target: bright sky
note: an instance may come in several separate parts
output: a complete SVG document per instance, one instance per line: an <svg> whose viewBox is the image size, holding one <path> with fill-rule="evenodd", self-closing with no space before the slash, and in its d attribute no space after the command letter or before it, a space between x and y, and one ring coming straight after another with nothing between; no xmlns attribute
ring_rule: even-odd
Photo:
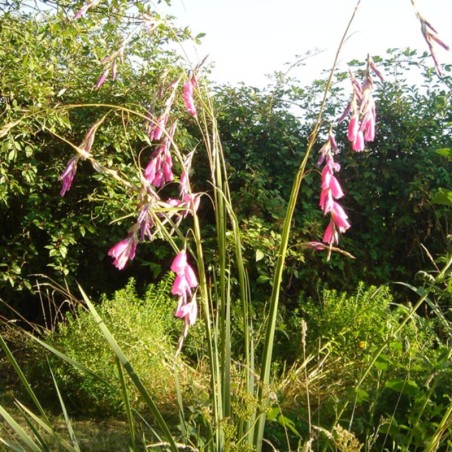
<svg viewBox="0 0 452 452"><path fill-rule="evenodd" d="M318 49L324 52L308 60L306 66L293 73L303 82L307 83L320 74L320 70L331 66L337 46L355 7L356 0L172 0L172 6L165 10L177 18L175 23L191 27L194 34L206 33L201 46L197 50L186 48L194 65L209 54L209 61L216 64L211 78L217 82L234 84L241 81L254 86L264 86L267 80L265 75L286 68L285 63L295 61L295 56ZM342 55L342 65L353 59L364 60L367 54L384 55L388 48L410 48L423 50L427 48L410 0L361 0L361 5L351 29L351 35ZM452 0L416 0L418 10L436 29L440 38L452 48ZM452 64L452 50L448 52L437 46L436 54L441 62Z"/></svg>

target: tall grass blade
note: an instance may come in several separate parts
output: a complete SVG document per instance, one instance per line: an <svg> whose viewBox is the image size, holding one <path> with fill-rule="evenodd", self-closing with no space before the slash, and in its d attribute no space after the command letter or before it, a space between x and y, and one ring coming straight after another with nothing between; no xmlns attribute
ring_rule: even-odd
<svg viewBox="0 0 452 452"><path fill-rule="evenodd" d="M0 444L3 444L8 447L8 450L10 450L14 452L23 452L23 448L21 448L17 446L13 445L12 444L8 442L4 439L0 437Z"/></svg>
<svg viewBox="0 0 452 452"><path fill-rule="evenodd" d="M132 447L135 451L136 445L135 428L134 423L134 419L131 410L130 402L125 381L122 366L117 356L116 358L116 362L121 388L122 395L124 404L124 407L127 419L129 428Z"/></svg>
<svg viewBox="0 0 452 452"><path fill-rule="evenodd" d="M37 441L40 445L43 452L50 452L50 447L41 435L41 434L38 429L28 417L24 415L24 420L35 437Z"/></svg>
<svg viewBox="0 0 452 452"><path fill-rule="evenodd" d="M179 415L181 432L185 441L188 442L189 438L184 412L184 407L182 393L177 368L174 368L175 387L176 391L176 398L179 410Z"/></svg>
<svg viewBox="0 0 452 452"><path fill-rule="evenodd" d="M70 444L59 435L57 435L54 429L47 424L38 416L29 409L24 405L18 401L16 401L16 405L23 411L35 422L36 422L43 431L54 438L55 438L61 448L68 451L73 451L74 449Z"/></svg>
<svg viewBox="0 0 452 452"><path fill-rule="evenodd" d="M32 452L41 452L42 450L16 421L6 410L1 404L0 406L0 414L4 419L10 426L19 437L23 444L27 446L28 450Z"/></svg>
<svg viewBox="0 0 452 452"><path fill-rule="evenodd" d="M38 399L27 379L6 343L0 334L0 346L3 350L8 360L11 364L19 377L23 386L44 419L49 425L50 423L46 413Z"/></svg>
<svg viewBox="0 0 452 452"><path fill-rule="evenodd" d="M439 450L440 444L448 429L452 428L452 403L450 403L448 408L437 428L436 432L432 436L432 437L425 450L427 452L431 452Z"/></svg>
<svg viewBox="0 0 452 452"><path fill-rule="evenodd" d="M230 276L227 277L227 287L225 295L225 300L223 324L222 345L222 381L224 412L225 417L231 417L231 318L230 320L231 314L230 283Z"/></svg>
<svg viewBox="0 0 452 452"><path fill-rule="evenodd" d="M56 379L52 370L49 363L49 368L54 384L63 413L69 435L75 451L80 452L80 448L75 433L73 429L72 424L67 412L65 404L58 386Z"/></svg>

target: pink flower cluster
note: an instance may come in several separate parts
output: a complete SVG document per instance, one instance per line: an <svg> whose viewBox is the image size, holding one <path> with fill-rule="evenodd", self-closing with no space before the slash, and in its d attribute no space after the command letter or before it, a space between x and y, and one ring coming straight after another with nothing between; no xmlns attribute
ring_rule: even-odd
<svg viewBox="0 0 452 452"><path fill-rule="evenodd" d="M362 84L358 82L352 73L350 73L353 89L352 98L346 110L338 122L341 122L350 112L351 116L349 124L347 136L352 145L353 150L359 152L364 150L365 142L373 141L375 137L376 115L375 101L373 97L374 85L371 73L372 70L382 81L383 77L377 69L371 57L368 56L365 78Z"/></svg>
<svg viewBox="0 0 452 452"><path fill-rule="evenodd" d="M153 237L153 229L161 227L167 222L171 222L172 228L190 213L194 215L200 205L200 195L192 193L190 185L189 176L193 153L189 153L181 163L182 171L179 182L179 198L170 198L163 202L156 190L161 189L174 180L172 155L171 150L177 122L168 127L171 108L174 101L179 80L175 80L159 94L163 95L169 91L163 113L155 120L153 115L149 114L150 124L148 128L148 135L151 141L157 141L156 148L143 172L140 204L138 209L139 214L136 222L129 231L128 237L115 245L107 253L114 258L113 264L119 269L123 269L128 261L134 258L138 241L138 232L143 241L147 236L151 241ZM197 316L197 302L193 291L198 285L194 270L187 262L187 254L185 249L176 256L170 268L177 275L170 293L179 297L178 303L175 315L185 321L184 332L180 343L180 347L189 327L195 323ZM182 96L190 114L195 114L192 92L189 88L184 88ZM190 81L190 86L195 86L194 77Z"/></svg>
<svg viewBox="0 0 452 452"><path fill-rule="evenodd" d="M174 177L172 170L173 164L170 150L171 142L173 138L176 126L175 122L169 130L168 136L165 135L161 144L160 144L152 155L150 160L144 172L145 179L153 185L160 188L166 184L173 181Z"/></svg>
<svg viewBox="0 0 452 452"><path fill-rule="evenodd" d="M175 258L171 266L171 270L177 275L172 287L171 293L179 297L177 308L175 314L176 317L183 318L186 324L191 326L195 323L198 311L196 299L191 290L197 287L198 283L194 270L187 262L187 254L184 248Z"/></svg>
<svg viewBox="0 0 452 452"><path fill-rule="evenodd" d="M59 180L62 181L62 187L60 193L61 196L64 196L67 191L71 188L77 169L77 165L80 158L85 159L89 156L92 146L94 142L95 133L101 122L98 122L90 128L81 144L78 147L78 154L70 159L68 162L64 172L60 175Z"/></svg>
<svg viewBox="0 0 452 452"><path fill-rule="evenodd" d="M157 142L156 147L142 175L142 186L139 192L140 199L137 220L129 230L128 236L111 247L107 254L113 258L113 264L120 270L124 269L127 263L135 258L139 232L142 241L147 237L153 239L153 228L163 228L167 222L174 228L189 214L195 215L200 203L200 195L192 193L189 180L189 175L193 153L188 154L183 161L179 151L177 151L182 167L179 185L179 198L170 198L163 202L155 189L161 189L174 180L171 149L177 122L168 127L171 109L175 98L180 79L177 79L160 92L160 97L169 92L162 114L157 117L148 112L149 123L147 132L151 142ZM186 251L184 250L175 257L171 268L177 275L171 293L180 297L175 315L185 320L184 336L189 326L195 323L197 315L197 306L195 297L192 291L198 284L194 271L187 261ZM96 130L105 118L105 116L90 129L81 145L77 149L77 155L70 159L65 170L59 178L62 182L61 197L70 189L76 173L78 161L89 157ZM111 73L113 80L116 76L116 63L118 58L123 59L125 41L119 51L102 61L106 67L95 88L100 88ZM196 109L193 96L196 80L193 74L184 85L182 96L184 103L189 114L196 116ZM79 18L90 8L97 4L99 0L95 0L85 6L74 17ZM98 164L93 160L94 169Z"/></svg>
<svg viewBox="0 0 452 452"><path fill-rule="evenodd" d="M163 114L155 121L150 123L148 130L148 135L151 140L161 140L153 154L144 172L144 179L152 185L158 188L161 188L174 180L172 156L170 151L176 127L175 121L169 128L167 125L170 115L171 108L174 101L179 79L169 85L166 89L162 91L161 95L170 90L170 94L165 103L165 108ZM186 217L189 213L193 214L197 211L200 201L200 196L191 192L189 180L189 174L193 153L190 153L182 163L183 170L180 177L180 188L179 192L180 198L170 198L165 202L168 208L181 219ZM182 96L186 105L191 95L191 106L194 107L192 92L187 94L185 87ZM188 83L193 87L196 83L193 76ZM193 115L193 110L187 109L189 113ZM153 197L158 195L152 192Z"/></svg>
<svg viewBox="0 0 452 452"><path fill-rule="evenodd" d="M184 83L183 92L183 97L185 105L187 110L192 116L196 116L196 114L197 114L193 96L193 91L196 86L196 80L194 76L191 77L191 78Z"/></svg>
<svg viewBox="0 0 452 452"><path fill-rule="evenodd" d="M345 195L335 174L340 170L340 165L333 159L338 150L334 135L330 132L327 141L320 150L319 166L324 164L322 171L321 182L320 207L325 215L330 214L330 220L324 232L323 243L328 244L328 249L331 251L333 245L339 243L339 234L347 231L350 227L347 214L337 200ZM352 98L345 111L339 120L341 123L350 113L351 117L348 126L347 137L354 151L364 151L365 142L373 141L375 137L376 113L375 102L373 96L374 85L371 72L374 72L383 81L382 75L377 69L371 57L368 55L365 77L361 85L350 72L353 89ZM308 247L321 251L327 248L321 242L309 242Z"/></svg>
<svg viewBox="0 0 452 452"><path fill-rule="evenodd" d="M134 259L138 240L136 232L131 232L127 238L121 241L115 245L109 250L108 255L114 258L113 264L119 269L122 270L125 266L128 261Z"/></svg>
<svg viewBox="0 0 452 452"><path fill-rule="evenodd" d="M324 164L321 181L321 192L319 205L325 215L330 213L330 221L324 233L323 242L330 245L337 244L339 240L339 233L344 233L350 226L347 215L341 205L336 201L345 195L344 194L339 182L335 175L340 169L340 164L334 161L334 154L338 151L336 142L334 136L330 133L327 141L320 150L321 156L318 163L320 165Z"/></svg>

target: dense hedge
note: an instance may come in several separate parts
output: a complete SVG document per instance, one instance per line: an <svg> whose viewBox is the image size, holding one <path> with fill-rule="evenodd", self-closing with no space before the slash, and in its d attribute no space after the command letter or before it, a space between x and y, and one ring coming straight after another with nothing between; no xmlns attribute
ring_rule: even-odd
<svg viewBox="0 0 452 452"><path fill-rule="evenodd" d="M0 33L0 114L1 156L0 165L0 240L0 298L24 311L35 310L30 293L37 274L46 274L59 281L76 279L92 293L110 292L122 286L129 276L136 276L139 286L159 276L168 258L168 247L156 240L151 247L141 246L136 259L120 276L107 257L108 248L127 231L127 217L136 207L132 196L84 163L79 167L74 188L61 199L58 179L73 151L66 139L78 146L89 128L107 112L107 107L62 108L63 105L114 104L144 111L156 105L155 93L161 88L163 78L172 79L167 72L168 63L179 59L165 44L175 39L163 31L152 42L145 39L131 41L117 81L109 81L99 90L93 89L102 71L101 61L109 54L102 44L107 33L109 41L119 42L124 31L112 22L100 32L90 20L74 23L64 10L34 18L22 12L3 12ZM346 193L344 201L352 226L340 245L356 257L353 261L335 255L326 266L323 256L303 250L298 244L320 239L326 223L318 207L319 177L315 154L302 188L289 258L285 297L295 297L300 291L315 292L320 282L342 289L354 287L360 279L376 285L397 279L410 280L426 263L424 245L434 257L444 252L450 230L450 207L432 204L432 198L439 187L452 187L451 164L434 152L439 148L452 148L450 126L452 118L449 75L440 80L424 66L425 55L392 49L384 59L375 58L388 80L377 87L378 136L364 153L352 153L345 138L345 125L337 127L342 169L339 176ZM265 301L280 228L295 171L304 151L323 86L321 80L302 88L299 83L278 73L269 88L219 86L213 89L219 127L229 167L230 183L247 246L245 256L254 267L253 288L256 298ZM113 164L132 180L137 175L130 155L148 156L149 152L141 122L115 112L99 126L95 139L96 156L108 166ZM339 117L348 102L349 84L344 73L338 73L328 107L324 130ZM198 191L210 191L200 145L191 181ZM197 131L181 119L178 145L190 149L201 141ZM209 202L202 203L200 214L205 226L211 221ZM414 71L421 80L417 89L409 83ZM176 30L179 40L189 36L188 30ZM359 74L359 63L351 64ZM126 133L123 121L130 121Z"/></svg>

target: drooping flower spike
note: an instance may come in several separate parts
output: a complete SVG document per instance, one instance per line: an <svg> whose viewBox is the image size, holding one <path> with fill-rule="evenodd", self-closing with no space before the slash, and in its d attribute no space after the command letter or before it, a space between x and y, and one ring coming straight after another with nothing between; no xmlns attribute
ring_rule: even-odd
<svg viewBox="0 0 452 452"><path fill-rule="evenodd" d="M192 160L195 151L191 151L185 158L183 164L183 170L180 177L180 188L179 193L181 197L191 192L190 184L189 180L189 176Z"/></svg>
<svg viewBox="0 0 452 452"><path fill-rule="evenodd" d="M161 139L165 131L172 105L174 101L176 95L176 91L180 81L180 77L169 84L166 88L161 90L160 95L161 97L166 91L171 90L170 94L165 102L165 108L162 114L156 118L150 113L148 115L150 118L148 129L148 136L151 141L157 141Z"/></svg>
<svg viewBox="0 0 452 452"><path fill-rule="evenodd" d="M434 44L437 44L443 48L448 51L450 50L449 46L438 37L438 33L436 29L431 25L431 23L422 16L417 9L414 0L412 0L413 7L415 8L415 13L421 25L421 31L429 49L429 52L433 60L437 74L441 77L443 74L438 60L435 53Z"/></svg>
<svg viewBox="0 0 452 452"><path fill-rule="evenodd" d="M196 288L198 283L194 270L187 261L187 254L184 248L175 258L171 266L171 270L177 275L171 290L171 294L179 296L177 307L175 312L175 316L184 319L184 328L180 338L176 355L180 352L183 344L183 341L187 334L189 326L193 325L197 319L198 309L196 298L192 290Z"/></svg>
<svg viewBox="0 0 452 452"><path fill-rule="evenodd" d="M172 287L171 294L180 296L179 303L181 305L186 304L192 294L191 289L197 287L198 284L196 276L192 267L188 264L186 251L184 248L175 258L171 266L171 270L177 275Z"/></svg>
<svg viewBox="0 0 452 452"><path fill-rule="evenodd" d="M364 150L365 142L373 141L375 137L376 113L375 101L373 97L374 85L372 76L372 72L376 74L379 79L383 82L383 76L377 68L373 60L369 55L367 61L366 73L362 85L358 82L350 70L350 74L353 90L351 100L341 118L337 122L342 122L349 114L351 115L346 136L351 143L353 150L359 152Z"/></svg>
<svg viewBox="0 0 452 452"><path fill-rule="evenodd" d="M183 318L186 323L190 326L194 325L196 321L198 312L198 308L196 298L194 294L190 302L179 306L178 307L174 315L179 318Z"/></svg>
<svg viewBox="0 0 452 452"><path fill-rule="evenodd" d="M174 177L172 169L173 165L170 149L176 127L176 123L173 123L168 132L168 135L164 135L163 141L152 155L148 165L144 172L144 177L148 182L156 187L162 187L169 182L173 181Z"/></svg>
<svg viewBox="0 0 452 452"><path fill-rule="evenodd" d="M67 191L71 188L77 169L77 165L80 158L84 160L89 157L93 143L94 143L95 133L100 124L105 120L105 116L90 128L81 144L77 148L77 152L78 154L69 160L66 167L64 171L59 178L60 181L62 181L62 187L60 193L61 196L64 196Z"/></svg>
<svg viewBox="0 0 452 452"><path fill-rule="evenodd" d="M327 142L323 145L320 151L321 155L318 164L320 165L324 164L321 179L321 191L319 204L321 209L325 215L330 214L330 221L323 235L323 242L329 244L330 248L333 244L337 244L339 240L339 233L344 233L350 226L347 215L342 207L336 200L345 196L341 186L335 175L340 169L340 165L334 160L334 156L338 151L336 142L332 133L330 132ZM322 247L316 247L318 251Z"/></svg>

